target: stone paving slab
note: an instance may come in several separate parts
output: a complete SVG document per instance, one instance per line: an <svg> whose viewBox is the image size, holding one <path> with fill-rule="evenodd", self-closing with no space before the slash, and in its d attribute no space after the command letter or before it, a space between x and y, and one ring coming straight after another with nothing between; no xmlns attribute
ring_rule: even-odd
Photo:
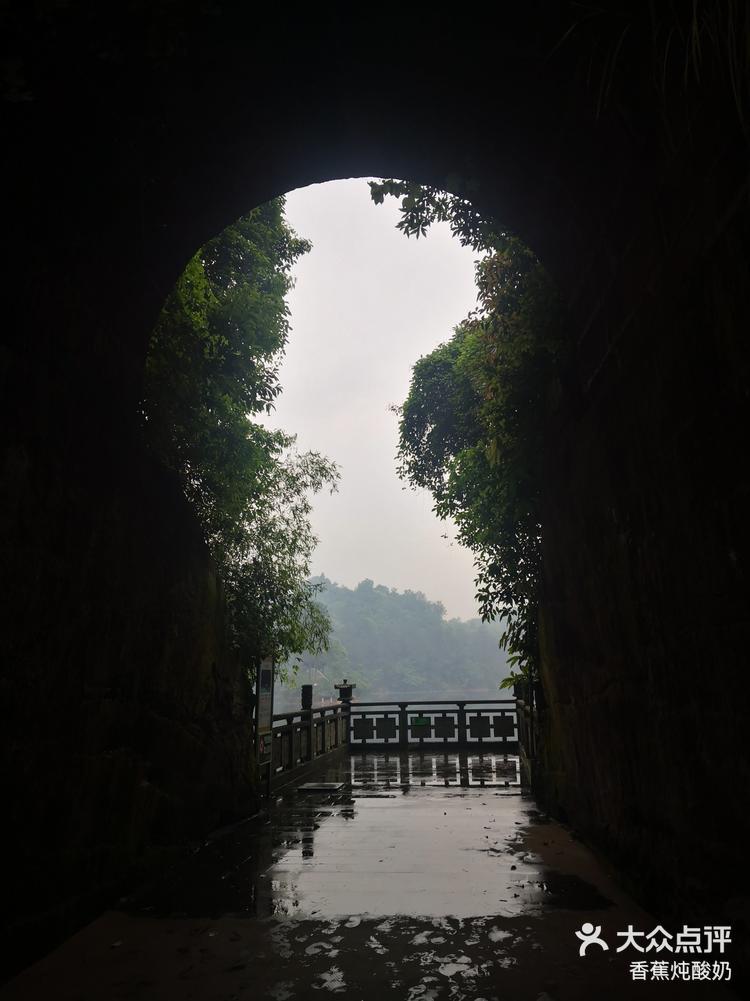
<svg viewBox="0 0 750 1001"><path fill-rule="evenodd" d="M644 957L632 952L615 954L616 933L631 926L648 932L658 924L624 894L604 865L562 826L546 822L519 787L444 784L456 769L441 755L423 754L399 769L410 780L386 787L383 776L395 769L379 755L337 760L320 780L346 783L341 791L314 793L287 789L268 812L211 840L155 887L119 910L107 912L0 991L3 1001L38 998L59 1001L156 1001L326 998L330 995L364 1001L395 998L404 1001L566 1001L632 998L728 999L735 996L719 983L632 982L628 964ZM613 947L579 956L575 932L588 920Z"/></svg>

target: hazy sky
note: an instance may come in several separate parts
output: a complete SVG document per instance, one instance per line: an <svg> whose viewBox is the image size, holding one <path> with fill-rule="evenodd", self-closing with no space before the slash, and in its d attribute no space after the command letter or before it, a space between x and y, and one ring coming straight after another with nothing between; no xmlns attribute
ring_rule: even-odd
<svg viewBox="0 0 750 1001"><path fill-rule="evenodd" d="M390 587L423 591L430 599L443 601L449 617L475 618L472 556L453 541L455 528L432 515L430 494L409 488L396 476L397 418L387 406L404 402L414 361L451 336L452 329L475 305L473 254L452 238L446 225L434 226L425 239L406 238L396 228L399 207L393 198L376 207L371 201L365 179L329 182L294 191L287 196L287 219L298 234L312 240L313 250L296 264L296 286L291 294L292 332L281 372L283 391L269 424L298 435L298 448L319 450L340 465L341 481L337 494L318 494L314 501L313 526L319 541L312 570L348 587L367 577Z"/></svg>

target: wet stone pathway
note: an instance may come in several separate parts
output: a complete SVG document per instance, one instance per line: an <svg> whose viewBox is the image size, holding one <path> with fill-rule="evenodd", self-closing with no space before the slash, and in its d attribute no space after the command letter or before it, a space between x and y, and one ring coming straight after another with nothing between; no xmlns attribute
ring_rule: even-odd
<svg viewBox="0 0 750 1001"><path fill-rule="evenodd" d="M724 986L712 983L632 982L629 963L641 956L615 952L616 934L631 925L646 932L658 925L620 890L605 867L563 827L545 820L518 784L516 758L411 753L407 755L358 754L329 761L314 779L341 787L315 790L290 786L274 800L268 812L215 836L151 890L106 913L1 990L0 999L49 999L53 1001L206 1001L321 999L335 996L354 1001L567 1001L628 998L734 998ZM611 950L592 949L581 959L575 932L587 921L601 928Z"/></svg>

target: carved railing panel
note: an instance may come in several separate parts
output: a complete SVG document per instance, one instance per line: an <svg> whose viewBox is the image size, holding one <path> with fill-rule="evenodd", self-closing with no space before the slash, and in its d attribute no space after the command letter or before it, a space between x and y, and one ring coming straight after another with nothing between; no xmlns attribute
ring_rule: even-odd
<svg viewBox="0 0 750 1001"><path fill-rule="evenodd" d="M350 729L349 740L352 747L392 747L406 748L425 746L463 747L488 745L499 746L509 753L516 751L519 738L516 699L457 702L432 701L428 702L370 703L352 703L350 707Z"/></svg>

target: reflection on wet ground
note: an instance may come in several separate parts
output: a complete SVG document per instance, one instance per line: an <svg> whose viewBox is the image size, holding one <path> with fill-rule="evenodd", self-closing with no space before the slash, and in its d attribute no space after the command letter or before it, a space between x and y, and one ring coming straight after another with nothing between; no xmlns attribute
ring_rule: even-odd
<svg viewBox="0 0 750 1001"><path fill-rule="evenodd" d="M630 902L598 861L561 826L546 821L518 784L518 760L491 755L410 753L333 756L315 776L322 782L344 783L339 791L289 788L264 813L206 842L187 862L166 875L158 886L100 918L2 990L0 998L110 999L292 999L336 995L354 999L559 1001L604 997L729 997L726 991L711 983L632 983L627 956L599 950L579 958L575 931L589 920L611 941L630 924L648 931L658 923Z"/></svg>
<svg viewBox="0 0 750 1001"><path fill-rule="evenodd" d="M411 752L398 754L353 754L349 761L350 782L353 789L371 787L377 789L381 787L418 785L422 787L435 785L450 786L520 786L520 764L517 756L503 756L490 753L481 754L461 753L440 754Z"/></svg>
<svg viewBox="0 0 750 1001"><path fill-rule="evenodd" d="M340 792L289 790L273 803L269 816L253 820L205 846L191 862L189 880L177 870L143 906L161 915L339 916L349 914L459 916L519 912L544 894L538 866L518 851L520 788L506 783L517 781L517 759L466 757L455 754L390 756L370 754L341 758L329 767L321 781L345 783ZM503 872L507 891L500 899L487 886L487 853L492 854L495 879ZM460 770L466 775L466 786L459 786ZM457 894L456 877L460 875L461 891Z"/></svg>

